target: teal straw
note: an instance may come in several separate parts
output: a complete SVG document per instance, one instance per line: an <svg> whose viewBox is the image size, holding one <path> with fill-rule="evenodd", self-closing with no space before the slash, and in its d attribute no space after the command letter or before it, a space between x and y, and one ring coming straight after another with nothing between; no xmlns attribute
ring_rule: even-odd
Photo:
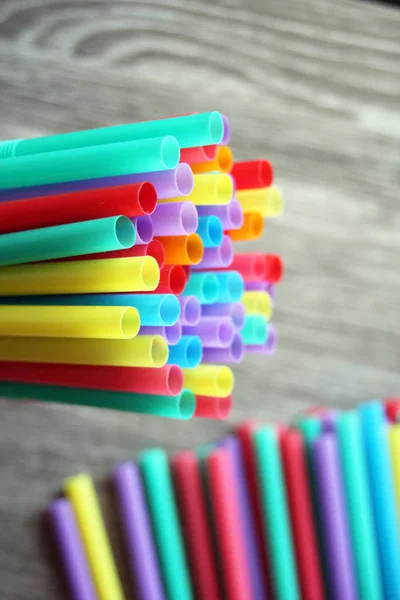
<svg viewBox="0 0 400 600"><path fill-rule="evenodd" d="M161 449L155 448L143 451L139 455L138 461L144 482L145 490L155 538L157 546L160 565L168 600L193 600L188 567L182 537L169 467L167 453Z"/></svg>
<svg viewBox="0 0 400 600"><path fill-rule="evenodd" d="M265 344L268 336L268 322L263 316L259 315L246 316L246 317L244 326L240 333L243 339L244 344L249 345L260 345Z"/></svg>
<svg viewBox="0 0 400 600"><path fill-rule="evenodd" d="M33 384L13 383L0 382L0 397L19 399L31 399L45 402L84 406L147 414L169 418L188 420L193 416L195 409L195 396L190 390L184 390L177 396L166 396L102 390L71 388Z"/></svg>
<svg viewBox="0 0 400 600"><path fill-rule="evenodd" d="M18 232L0 235L0 266L14 265L89 254L94 253L131 248L136 240L136 232L135 227L131 220L123 215L87 221Z"/></svg>
<svg viewBox="0 0 400 600"><path fill-rule="evenodd" d="M90 146L13 158L7 158L0 160L0 189L4 189L74 181L113 176L135 174L145 172L161 171L175 168L179 162L180 150L177 140L170 136L142 140L107 144L99 146Z"/></svg>
<svg viewBox="0 0 400 600"><path fill-rule="evenodd" d="M224 131L222 116L219 112L206 112L186 116L113 126L109 127L68 133L30 139L12 140L0 142L0 157L5 159L18 156L30 155L90 146L96 146L172 135L177 139L181 148L188 148L198 146L217 144L221 142ZM142 168L141 172L162 169L150 169Z"/></svg>
<svg viewBox="0 0 400 600"><path fill-rule="evenodd" d="M259 485L263 507L265 535L268 540L268 545L270 552L273 569L272 574L276 597L281 600L300 600L300 596L296 568L284 480L278 442L275 432L269 426L258 430L253 433L253 442L256 455Z"/></svg>
<svg viewBox="0 0 400 600"><path fill-rule="evenodd" d="M363 441L361 428L357 413L352 412L338 415L336 422L339 449L344 485L347 509L349 520L359 593L361 600L384 600L381 584L379 565L379 559L374 530L371 501L369 491L367 470L363 448Z"/></svg>
<svg viewBox="0 0 400 600"><path fill-rule="evenodd" d="M201 304L212 304L216 302L219 289L218 279L214 273L191 273L185 287L182 295L187 296L196 296Z"/></svg>

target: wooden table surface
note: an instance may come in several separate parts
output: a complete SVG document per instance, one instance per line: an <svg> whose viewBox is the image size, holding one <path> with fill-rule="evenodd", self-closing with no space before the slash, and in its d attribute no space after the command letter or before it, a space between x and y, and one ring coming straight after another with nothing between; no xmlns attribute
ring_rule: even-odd
<svg viewBox="0 0 400 600"><path fill-rule="evenodd" d="M274 319L279 331L279 350L275 357L247 359L237 370L235 411L226 425L200 421L186 424L86 409L44 407L1 401L0 440L0 594L1 600L45 600L65 597L49 556L41 515L49 499L58 492L63 477L88 469L100 484L108 522L120 551L111 499L105 477L115 461L134 456L140 448L158 444L172 450L211 440L243 417L286 418L309 405L321 403L337 407L400 392L400 335L398 331L400 284L400 198L400 12L381 4L323 0L222 0L212 1L176 0L0 0L0 138L33 136L194 111L218 109L229 115L233 131L232 145L237 158L267 157L274 163L277 182L284 191L286 209L284 219L267 222L265 239L251 248L282 253L286 266L286 277L278 291Z"/></svg>

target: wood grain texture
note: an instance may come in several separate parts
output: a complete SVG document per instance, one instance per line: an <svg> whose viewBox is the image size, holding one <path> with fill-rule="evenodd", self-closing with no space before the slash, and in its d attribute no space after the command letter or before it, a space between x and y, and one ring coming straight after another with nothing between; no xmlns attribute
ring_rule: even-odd
<svg viewBox="0 0 400 600"><path fill-rule="evenodd" d="M171 450L212 440L231 424L250 414L268 419L287 418L312 403L347 407L365 399L400 392L400 335L398 330L400 281L400 223L399 200L400 170L400 12L382 5L326 0L225 0L197 2L193 0L68 0L2 0L0 4L0 114L1 138L23 137L194 111L217 109L229 115L233 130L233 148L238 158L267 156L275 166L277 181L284 190L286 210L283 220L267 222L266 235L256 248L282 253L286 263L286 277L279 289L274 319L279 331L279 351L274 358L248 360L237 369L236 408L228 425L200 422L177 424L149 418L80 409L57 408L1 402L0 439L0 542L0 597L5 600L47 600L64 597L45 542L40 514L64 477L88 469L101 483L114 462L133 456L143 447L160 444ZM102 495L116 548L120 552L111 495L103 484Z"/></svg>

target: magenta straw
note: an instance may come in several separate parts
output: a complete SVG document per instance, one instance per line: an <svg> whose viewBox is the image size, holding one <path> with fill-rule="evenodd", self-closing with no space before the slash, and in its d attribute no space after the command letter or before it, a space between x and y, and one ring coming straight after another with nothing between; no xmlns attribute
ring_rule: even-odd
<svg viewBox="0 0 400 600"><path fill-rule="evenodd" d="M183 335L196 336L200 337L203 347L220 348L227 348L231 345L234 335L234 328L231 319L227 317L202 317L198 324L190 327L186 326L183 327Z"/></svg>
<svg viewBox="0 0 400 600"><path fill-rule="evenodd" d="M113 480L116 492L119 512L131 574L137 593L138 600L166 600L163 589L154 541L142 483L138 466L133 463L125 463L115 467L113 471Z"/></svg>
<svg viewBox="0 0 400 600"><path fill-rule="evenodd" d="M243 327L245 322L246 313L245 308L243 304L239 302L235 303L218 303L207 305L201 305L202 316L227 316L231 318L233 323L234 329L239 332Z"/></svg>
<svg viewBox="0 0 400 600"><path fill-rule="evenodd" d="M231 131L229 121L227 116L223 114L221 114L223 122L224 130L223 137L220 143L220 145L225 145L229 143L231 135Z"/></svg>
<svg viewBox="0 0 400 600"><path fill-rule="evenodd" d="M153 232L152 217L147 215L133 218L130 220L135 224L136 232L136 237L135 246L146 244L152 241L154 236Z"/></svg>
<svg viewBox="0 0 400 600"><path fill-rule="evenodd" d="M331 600L357 600L357 596L354 572L353 560L350 543L349 528L344 499L343 485L338 454L337 441L335 435L331 433L324 433L312 445L312 456L315 469L315 482L321 515L322 532L326 551L328 580L330 580Z"/></svg>
<svg viewBox="0 0 400 600"><path fill-rule="evenodd" d="M181 311L180 320L182 326L191 326L196 325L199 323L201 316L201 305L197 297L193 296L179 296L178 299L181 307Z"/></svg>
<svg viewBox="0 0 400 600"><path fill-rule="evenodd" d="M155 188L159 199L173 198L179 196L185 196L191 193L194 183L194 178L190 166L185 163L180 163L175 169L157 172L116 176L100 178L53 184L49 184L4 190L0 190L0 200L15 200L85 190L136 183L144 181L151 181Z"/></svg>
<svg viewBox="0 0 400 600"><path fill-rule="evenodd" d="M269 324L268 331L268 335L267 339L265 343L260 345L245 345L245 351L251 353L263 355L271 355L275 352L277 344L277 331L274 325Z"/></svg>
<svg viewBox="0 0 400 600"><path fill-rule="evenodd" d="M198 225L198 215L196 207L193 202L185 201L186 202L168 203L157 204L155 211L151 216L154 234L154 236L174 236L189 235L196 232Z"/></svg>
<svg viewBox="0 0 400 600"><path fill-rule="evenodd" d="M174 325L170 326L145 326L140 328L139 333L141 335L159 335L165 338L169 346L173 346L179 343L182 336L182 326L179 320Z"/></svg>
<svg viewBox="0 0 400 600"><path fill-rule="evenodd" d="M244 217L242 208L240 202L234 197L227 205L217 205L211 206L207 205L203 206L197 206L197 209L199 216L208 216L215 215L221 220L224 230L238 229L242 226Z"/></svg>
<svg viewBox="0 0 400 600"><path fill-rule="evenodd" d="M211 248L205 248L203 258L198 265L191 265L192 270L204 270L216 268L225 268L230 266L233 260L234 251L233 246L233 242L229 236L224 236L220 246Z"/></svg>
<svg viewBox="0 0 400 600"><path fill-rule="evenodd" d="M239 333L235 333L232 341L229 347L225 348L211 348L203 347L203 355L202 362L211 364L216 363L239 363L242 361L244 354L244 346L242 338Z"/></svg>
<svg viewBox="0 0 400 600"><path fill-rule="evenodd" d="M97 598L89 567L72 506L68 500L63 497L52 502L49 507L49 515L60 554L69 589L70 597L73 600L96 600Z"/></svg>

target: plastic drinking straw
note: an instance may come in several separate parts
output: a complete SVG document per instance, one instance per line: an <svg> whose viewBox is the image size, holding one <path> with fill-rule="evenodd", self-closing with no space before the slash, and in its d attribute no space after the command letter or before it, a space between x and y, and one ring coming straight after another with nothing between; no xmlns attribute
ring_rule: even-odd
<svg viewBox="0 0 400 600"><path fill-rule="evenodd" d="M168 463L168 458L166 452L158 448L142 451L139 455L138 462L141 470L147 499L147 503L151 517L153 532L157 545L159 562L168 599L173 600L188 600L193 598L188 568L171 478Z"/></svg>
<svg viewBox="0 0 400 600"><path fill-rule="evenodd" d="M277 437L275 432L270 427L264 427L255 431L253 435L254 450L256 455L257 463L259 488L263 507L264 529L271 555L271 562L273 566L272 577L276 597L287 600L300 599L297 574L290 525L284 481Z"/></svg>
<svg viewBox="0 0 400 600"><path fill-rule="evenodd" d="M235 181L237 190L248 190L256 188L264 188L270 186L273 180L273 168L270 162L264 159L259 160L234 162L231 173Z"/></svg>
<svg viewBox="0 0 400 600"><path fill-rule="evenodd" d="M216 301L218 303L233 303L241 301L244 289L244 284L242 276L237 271L227 271L222 273L218 272L215 273L219 285L219 289Z"/></svg>
<svg viewBox="0 0 400 600"><path fill-rule="evenodd" d="M345 503L336 436L331 433L325 433L312 443L312 453L316 476L315 480L322 519L321 523L327 561L329 587L332 599L342 600L357 598L352 551Z"/></svg>
<svg viewBox="0 0 400 600"><path fill-rule="evenodd" d="M313 509L308 480L307 466L304 442L300 433L296 430L288 429L282 433L280 438L281 454L285 476L287 493L294 541L301 593L302 597L312 600L324 600L325 596L321 569L319 559L318 547L313 513Z"/></svg>
<svg viewBox="0 0 400 600"><path fill-rule="evenodd" d="M396 424L388 428L388 433L391 458L392 469L396 496L398 517L400 518L400 425Z"/></svg>
<svg viewBox="0 0 400 600"><path fill-rule="evenodd" d="M223 229L221 221L214 215L201 217L198 220L197 234L201 237L203 244L204 248L215 247L220 245L222 241L223 237Z"/></svg>
<svg viewBox="0 0 400 600"><path fill-rule="evenodd" d="M220 219L224 230L240 228L242 226L244 217L242 207L236 198L233 198L228 204L215 206L197 206L197 210L200 217L209 216L214 215Z"/></svg>
<svg viewBox="0 0 400 600"><path fill-rule="evenodd" d="M80 306L17 306L0 306L0 336L17 336L71 338L133 339L138 333L140 325L140 317L136 308L123 306L94 307Z"/></svg>
<svg viewBox="0 0 400 600"><path fill-rule="evenodd" d="M223 173L229 173L231 170L233 162L233 157L232 152L230 148L226 146L219 146L214 160L197 163L191 165L192 172L195 174L208 173L218 172Z"/></svg>
<svg viewBox="0 0 400 600"><path fill-rule="evenodd" d="M400 398L396 397L390 398L385 398L384 403L385 413L387 418L390 422L397 423L398 414L400 410Z"/></svg>
<svg viewBox="0 0 400 600"><path fill-rule="evenodd" d="M177 140L170 136L149 139L84 147L58 151L52 151L33 155L2 159L0 165L0 188L5 189L81 180L86 179L166 170L175 168L179 162L180 150Z"/></svg>
<svg viewBox="0 0 400 600"><path fill-rule="evenodd" d="M278 283L282 279L284 272L284 265L282 259L279 255L271 254L265 254L266 266L266 274L265 279L270 283L274 284Z"/></svg>
<svg viewBox="0 0 400 600"><path fill-rule="evenodd" d="M395 492L390 463L389 447L387 441L387 427L383 407L379 401L362 405L357 409L361 423L365 456L366 456L368 478L373 510L375 533L377 541L383 587L385 598L395 599L400 598L400 571L398 567L400 562L398 519L395 502Z"/></svg>
<svg viewBox="0 0 400 600"><path fill-rule="evenodd" d="M188 390L183 390L178 396L168 396L152 394L139 394L124 392L92 389L70 388L56 386L14 383L6 383L0 382L2 397L11 399L32 400L51 403L82 406L127 412L146 414L168 418L187 420L193 417L195 409L195 396Z"/></svg>
<svg viewBox="0 0 400 600"><path fill-rule="evenodd" d="M207 508L202 487L200 468L196 454L189 451L181 451L176 454L171 461L171 468L180 516L193 583L195 593L197 600L219 600L220 596L218 582L218 577L213 552L212 540L208 522Z"/></svg>
<svg viewBox="0 0 400 600"><path fill-rule="evenodd" d="M131 220L135 227L136 233L136 238L135 245L139 245L146 244L150 243L153 239L154 235L153 230L152 218L146 214L145 216L137 217L132 218Z"/></svg>
<svg viewBox="0 0 400 600"><path fill-rule="evenodd" d="M230 140L231 135L231 131L229 121L227 116L223 114L222 113L222 118L224 127L224 131L222 139L220 143L224 145L228 144Z"/></svg>
<svg viewBox="0 0 400 600"><path fill-rule="evenodd" d="M217 420L223 420L227 419L232 409L233 401L232 395L223 398L221 397L215 397L196 395L196 401L195 418L203 418Z"/></svg>
<svg viewBox="0 0 400 600"><path fill-rule="evenodd" d="M199 270L230 267L234 254L233 243L229 236L224 235L220 246L212 248L205 248L201 263L196 265L192 265L192 269Z"/></svg>
<svg viewBox="0 0 400 600"><path fill-rule="evenodd" d="M184 197L197 205L224 205L229 203L232 199L234 190L232 178L227 174L198 174L194 176L194 186L192 192ZM181 202L183 197L179 196L168 200L168 202Z"/></svg>
<svg viewBox="0 0 400 600"><path fill-rule="evenodd" d="M263 316L255 315L246 316L244 327L241 332L245 345L264 345L268 338L268 323Z"/></svg>
<svg viewBox="0 0 400 600"><path fill-rule="evenodd" d="M85 260L92 260L116 258L130 258L144 256L152 256L157 262L160 269L164 268L165 258L165 254L163 246L159 240L152 240L146 244L135 245L134 247L121 250L111 251L105 253L102 252L74 257L70 257L56 260L59 262L64 262L76 260L78 261Z"/></svg>
<svg viewBox="0 0 400 600"><path fill-rule="evenodd" d="M216 300L218 293L219 284L216 275L213 273L192 273L187 282L183 294L185 296L193 296L197 297L201 304L213 304Z"/></svg>
<svg viewBox="0 0 400 600"><path fill-rule="evenodd" d="M224 364L239 363L242 361L244 354L244 347L241 335L235 332L231 343L227 348L213 347L204 347L202 362L206 364L220 363Z"/></svg>
<svg viewBox="0 0 400 600"><path fill-rule="evenodd" d="M272 303L276 302L275 301L276 295L275 286L271 283L267 281L257 282L245 282L245 287L246 291L266 291L270 296Z"/></svg>
<svg viewBox="0 0 400 600"><path fill-rule="evenodd" d="M227 303L229 304L220 303L207 305L205 304L201 305L202 315L207 316L227 316L231 318L236 331L240 331L244 325L245 319L245 310L244 305L239 302L235 303Z"/></svg>
<svg viewBox="0 0 400 600"><path fill-rule="evenodd" d="M181 309L180 321L183 326L187 325L190 326L196 325L199 323L201 316L201 304L196 296L179 296L178 299Z"/></svg>
<svg viewBox="0 0 400 600"><path fill-rule="evenodd" d="M283 211L283 200L281 190L275 186L265 188L237 191L236 196L242 207L244 213L260 213L264 218L277 217L281 215Z"/></svg>
<svg viewBox="0 0 400 600"><path fill-rule="evenodd" d="M114 250L134 246L136 237L135 230L129 218L122 216L118 216L75 223L0 235L0 266L29 263L57 258L80 255L100 251Z"/></svg>
<svg viewBox="0 0 400 600"><path fill-rule="evenodd" d="M274 325L268 323L268 332L267 339L265 343L260 345L258 344L245 344L245 352L256 354L267 355L271 355L275 352L277 344L277 337L278 339L277 331Z"/></svg>
<svg viewBox="0 0 400 600"><path fill-rule="evenodd" d="M63 498L51 502L48 511L64 570L71 600L96 600L97 597L82 543L72 507L69 501Z"/></svg>
<svg viewBox="0 0 400 600"><path fill-rule="evenodd" d="M203 347L218 348L228 348L232 343L234 335L234 329L232 321L229 317L202 317L197 325L183 327L183 335L198 336L202 343Z"/></svg>
<svg viewBox="0 0 400 600"><path fill-rule="evenodd" d="M320 415L322 428L322 433L336 433L336 422L339 412L334 410L327 410L326 412Z"/></svg>
<svg viewBox="0 0 400 600"><path fill-rule="evenodd" d="M118 366L135 367L160 367L166 364L168 356L168 347L166 341L160 336L137 336L133 339L127 340L100 339L58 338L9 337L1 336L0 341L0 361L7 361L57 363Z"/></svg>
<svg viewBox="0 0 400 600"><path fill-rule="evenodd" d="M165 253L165 265L194 265L199 263L203 257L203 244L201 238L196 233L185 236L169 236L159 238L164 247Z"/></svg>
<svg viewBox="0 0 400 600"><path fill-rule="evenodd" d="M51 365L44 363L0 362L0 381L9 382L83 388L157 395L176 396L180 394L183 388L183 375L181 369L175 365L167 365L158 369L146 368L56 364Z"/></svg>
<svg viewBox="0 0 400 600"><path fill-rule="evenodd" d="M188 148L181 148L181 155L180 160L182 163L195 164L207 161L214 160L218 149L218 147L215 143L214 145L210 145Z"/></svg>
<svg viewBox="0 0 400 600"><path fill-rule="evenodd" d="M120 215L124 215L130 217L154 213L157 201L157 193L150 183L144 182L124 186L39 197L9 202L0 202L0 233L6 233L47 227Z"/></svg>
<svg viewBox="0 0 400 600"><path fill-rule="evenodd" d="M160 273L157 262L153 257L145 256L146 257L99 260L76 261L61 263L46 263L16 266L0 268L0 296L37 295L70 294L79 293L86 294L108 292L147 292L156 289L159 282Z"/></svg>
<svg viewBox="0 0 400 600"><path fill-rule="evenodd" d="M267 262L264 254L259 252L251 252L253 253L235 254L231 267L231 268L239 272L242 276L247 285L248 282L260 282L264 281L267 275Z"/></svg>
<svg viewBox="0 0 400 600"><path fill-rule="evenodd" d="M89 146L96 147L107 144L108 145L135 140L151 141L145 138L158 138L162 136L174 135L182 149L220 143L224 135L224 124L221 114L217 112L208 112L178 117L113 126L109 127L68 133L30 139L5 141L0 143L0 157L4 158L80 148ZM142 167L139 172L144 172L157 169ZM141 154L147 154L148 150L144 148ZM174 168L175 164L166 168Z"/></svg>
<svg viewBox="0 0 400 600"><path fill-rule="evenodd" d="M259 291L248 291L243 293L241 301L244 305L246 309L246 313L250 315L255 315L259 314L264 316L268 321L272 315L273 308L271 300L269 294L265 292Z"/></svg>
<svg viewBox="0 0 400 600"><path fill-rule="evenodd" d="M239 503L239 499L236 494L236 488L232 461L227 451L223 447L210 452L206 459L207 484L208 484L219 557L221 561L223 585L226 596L229 600L249 600L251 593L250 573L246 559L246 552L245 541L241 525L241 519Z"/></svg>
<svg viewBox="0 0 400 600"><path fill-rule="evenodd" d="M186 368L191 369L196 367L201 363L203 351L201 341L198 336L193 336L183 335L177 344L169 347L169 351L168 364L177 365L182 368Z"/></svg>
<svg viewBox="0 0 400 600"><path fill-rule="evenodd" d="M234 376L232 371L228 366L208 365L200 365L193 369L183 369L184 383L185 387L192 390L194 394L198 395L209 396L227 397L232 393L234 382Z"/></svg>
<svg viewBox="0 0 400 600"><path fill-rule="evenodd" d="M117 500L118 510L129 564L130 572L137 595L138 600L165 600L165 598L150 521L140 474L139 467L135 464L130 462L117 465L113 470L112 477Z"/></svg>
<svg viewBox="0 0 400 600"><path fill-rule="evenodd" d="M154 292L156 294L172 294L176 295L182 293L185 288L187 280L187 276L184 269L181 265L165 265L160 271L160 280L158 285Z"/></svg>
<svg viewBox="0 0 400 600"><path fill-rule="evenodd" d="M85 548L99 600L123 600L124 596L115 563L98 499L93 482L90 476L86 474L81 474L64 480L63 489L73 507Z"/></svg>
<svg viewBox="0 0 400 600"><path fill-rule="evenodd" d="M186 201L179 203L168 203L158 204L156 209L151 217L155 236L174 236L189 235L196 232L198 225L198 216L196 206L191 202Z"/></svg>
<svg viewBox="0 0 400 600"><path fill-rule="evenodd" d="M168 345L173 346L177 344L180 340L182 336L182 325L178 320L174 325L167 327L163 326L159 326L141 327L139 333L142 335L160 335L166 339Z"/></svg>
<svg viewBox="0 0 400 600"><path fill-rule="evenodd" d="M247 241L259 239L262 236L264 228L264 223L263 216L259 213L244 213L244 218L242 227L239 229L229 230L228 233L233 241Z"/></svg>
<svg viewBox="0 0 400 600"><path fill-rule="evenodd" d="M359 597L363 600L383 600L383 591L381 585L378 552L376 544L373 521L372 510L363 445L362 434L358 415L353 412L338 414L336 421L337 436L348 516L351 534L351 538L357 578Z"/></svg>

